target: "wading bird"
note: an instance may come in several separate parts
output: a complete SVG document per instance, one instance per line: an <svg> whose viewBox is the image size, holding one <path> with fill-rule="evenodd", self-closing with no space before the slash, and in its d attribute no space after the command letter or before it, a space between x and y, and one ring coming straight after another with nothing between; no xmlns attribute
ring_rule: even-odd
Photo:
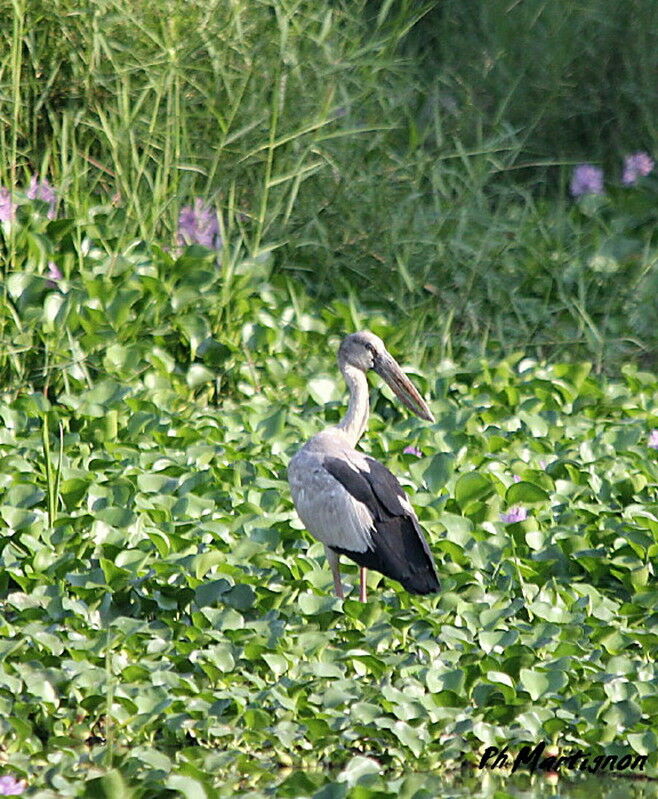
<svg viewBox="0 0 658 799"><path fill-rule="evenodd" d="M370 568L398 581L411 593L427 594L439 591L439 582L431 553L412 507L399 482L385 466L354 448L366 428L369 411L367 372L371 368L383 378L406 407L425 420L434 421L430 410L416 389L386 349L381 339L367 330L346 336L339 348L338 363L350 393L347 413L340 423L317 434L296 453L289 464L288 475L293 500L300 518L310 533L324 544L337 596L344 597L339 568L339 555L346 555L360 566L360 600L366 602L366 569Z"/></svg>

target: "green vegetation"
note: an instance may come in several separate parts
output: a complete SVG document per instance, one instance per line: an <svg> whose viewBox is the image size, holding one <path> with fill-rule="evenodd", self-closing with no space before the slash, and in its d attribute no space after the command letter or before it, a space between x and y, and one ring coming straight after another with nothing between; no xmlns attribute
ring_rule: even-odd
<svg viewBox="0 0 658 799"><path fill-rule="evenodd" d="M412 796L423 784L431 797L464 761L474 763L485 746L555 740L562 747L656 755L658 618L652 572L658 545L658 454L646 444L656 417L657 378L628 368L623 382L603 386L581 365L542 366L515 357L494 367L444 364L424 383L438 421L432 426L404 418L381 396L364 447L387 462L408 484L440 565L445 592L419 601L371 574L371 603L335 600L320 546L303 534L291 508L284 466L299 442L339 414L341 387L330 367L325 338L350 322L347 309L336 306L330 322L310 317L266 292L249 300L250 315L259 322L245 327L237 398L207 405L198 382L208 369L200 363L177 375L174 355L196 324L180 313L160 335L169 347L114 343L104 361L105 375L87 389L73 384L50 403L39 393L8 396L2 404L3 605L2 730L7 762L33 781L68 795L85 781L101 780L107 795L161 796L162 785L192 797L275 791L276 795L327 796ZM116 329L129 331L141 307L157 312L157 304L143 300L160 282L147 277L154 264L145 253L104 281L104 308L109 309L130 283L136 298ZM187 252L181 270L168 263L171 303L190 292L187 278L204 274L204 261ZM499 513L519 504L530 511L524 522L503 524ZM401 452L411 442L425 454L421 459ZM393 331L382 322L374 327L389 339ZM295 361L302 350L308 360L301 369Z"/></svg>
<svg viewBox="0 0 658 799"><path fill-rule="evenodd" d="M481 3L476 0L442 0L410 34L409 51L420 50L425 61L436 69L435 85L444 93L435 99L454 100L454 126L461 139L468 140L469 132L480 127L489 135L507 125L516 132L529 167L535 167L537 159L554 163L556 159L575 159L600 162L613 172L619 174L618 155L655 145L658 98L651 88L658 65L658 7L644 0L634 0L625 8L609 0L588 0L580 3L564 4L532 0L516 3L500 0Z"/></svg>
<svg viewBox="0 0 658 799"><path fill-rule="evenodd" d="M655 566L658 544L658 377L647 369L655 363L657 181L653 174L626 188L609 171L631 149L652 150L653 54L633 73L630 55L647 47L654 5L638 3L626 26L622 71L632 129L598 138L590 157L576 131L547 148L569 107L563 82L549 95L534 82L506 85L517 30L542 31L538 65L548 60L556 18L545 3L498 4L455 35L456 4L334 2L159 2L0 0L7 24L0 27L0 185L0 263L0 773L25 778L33 796L167 797L266 796L366 799L494 794L501 799L519 788L547 795L545 777L474 770L485 748L548 742L565 751L648 756L646 774L658 777L658 620ZM334 358L342 334L368 326L409 364L438 421L433 426L410 418L373 384L373 416L362 448L389 465L408 489L436 556L445 591L421 600L371 573L369 604L334 599L321 546L300 529L284 478L287 461L303 440L340 417L345 401ZM178 213L198 196L217 207L222 246L180 245ZM586 22L599 38L609 3L595 0L569 12L556 64L588 66L573 48ZM606 194L569 199L566 188L572 164L583 159L607 163ZM470 58L484 29L495 66L483 88ZM581 786L579 773L565 773L576 795L618 790L618 779ZM623 796L655 796L655 783L623 783ZM56 214L45 188L27 190L34 174L56 187ZM441 25L454 37L457 57L448 65ZM507 524L500 515L523 508L526 519ZM526 128L517 116L524 103L532 111Z"/></svg>
<svg viewBox="0 0 658 799"><path fill-rule="evenodd" d="M541 358L594 360L597 370L612 371L631 357L653 366L656 346L655 274L657 186L653 177L630 189L620 187L622 157L636 150L652 150L656 140L655 58L658 51L658 6L649 0L634 1L632 13L605 0L593 0L568 8L542 2L399 2L272 3L98 0L85 4L57 0L42 7L41 0L2 0L6 16L14 21L0 30L0 77L5 125L0 128L0 183L22 184L27 173L47 175L62 193L61 213L84 223L100 208L112 207L114 221L102 246L115 253L137 238L165 246L173 240L179 209L198 194L217 202L228 246L254 256L273 250L273 270L309 291L321 305L354 291L365 305L398 320L412 338L421 336L433 356L505 355L521 348ZM565 191L571 167L581 161L603 162L607 168L607 194L596 203L573 203Z"/></svg>

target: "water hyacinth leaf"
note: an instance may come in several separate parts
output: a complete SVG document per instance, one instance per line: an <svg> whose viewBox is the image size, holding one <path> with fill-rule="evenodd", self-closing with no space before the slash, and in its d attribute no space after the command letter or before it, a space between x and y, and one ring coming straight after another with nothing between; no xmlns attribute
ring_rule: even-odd
<svg viewBox="0 0 658 799"><path fill-rule="evenodd" d="M141 292L136 289L120 289L112 299L106 306L106 314L115 329L119 332L121 327L130 319L132 306L141 298Z"/></svg>
<svg viewBox="0 0 658 799"><path fill-rule="evenodd" d="M20 483L11 486L4 495L4 503L13 507L30 508L39 503L45 498L45 492L37 486L25 483Z"/></svg>
<svg viewBox="0 0 658 799"><path fill-rule="evenodd" d="M553 623L562 624L567 623L573 619L573 614L563 607L558 604L545 602L546 601L537 600L528 604L528 609L537 617Z"/></svg>
<svg viewBox="0 0 658 799"><path fill-rule="evenodd" d="M455 513L444 512L440 514L437 520L447 532L450 540L464 546L469 543L474 526L471 520Z"/></svg>
<svg viewBox="0 0 658 799"><path fill-rule="evenodd" d="M306 615L311 615L322 614L336 609L337 604L337 600L329 596L323 596L307 593L300 595L297 601L301 611Z"/></svg>
<svg viewBox="0 0 658 799"><path fill-rule="evenodd" d="M264 654L263 659L268 665L277 678L286 673L288 669L288 661L281 655L272 653L274 654Z"/></svg>
<svg viewBox="0 0 658 799"><path fill-rule="evenodd" d="M432 693L437 693L445 690L449 690L459 694L463 691L465 680L465 672L461 669L453 669L442 673L436 669L432 668L427 671L426 680L427 688Z"/></svg>
<svg viewBox="0 0 658 799"><path fill-rule="evenodd" d="M100 563L105 579L106 584L116 591L121 590L126 587L132 575L128 570L117 567L114 562L101 557Z"/></svg>
<svg viewBox="0 0 658 799"><path fill-rule="evenodd" d="M137 485L140 491L147 493L166 494L170 494L176 490L178 486L178 480L167 475L163 474L155 474L142 472L137 477Z"/></svg>
<svg viewBox="0 0 658 799"><path fill-rule="evenodd" d="M211 369L218 370L224 370L231 364L230 360L232 353L230 348L220 342L209 336L200 343L197 350L197 355L202 358L206 366Z"/></svg>
<svg viewBox="0 0 658 799"><path fill-rule="evenodd" d="M564 672L554 671L540 671L524 668L520 670L520 680L523 687L530 695L532 700L536 701L545 694L551 693L559 693L565 688L568 683L568 678Z"/></svg>
<svg viewBox="0 0 658 799"><path fill-rule="evenodd" d="M6 280L6 285L9 295L15 300L21 299L25 293L31 291L35 294L34 290L38 290L40 281L32 274L25 272L16 272L9 275Z"/></svg>
<svg viewBox="0 0 658 799"><path fill-rule="evenodd" d="M223 595L223 599L226 604L239 611L246 611L254 605L255 601L255 594L253 588L247 584L239 584L232 587Z"/></svg>
<svg viewBox="0 0 658 799"><path fill-rule="evenodd" d="M518 635L513 631L484 631L478 632L478 640L483 651L487 654L497 650L502 651L516 641Z"/></svg>
<svg viewBox="0 0 658 799"><path fill-rule="evenodd" d="M185 285L202 289L210 285L217 279L216 260L217 254L198 244L187 246L173 264L173 269L179 285Z"/></svg>
<svg viewBox="0 0 658 799"><path fill-rule="evenodd" d="M651 571L648 565L645 565L631 570L630 575L630 582L635 590L639 590L645 587L648 583L651 575Z"/></svg>
<svg viewBox="0 0 658 799"><path fill-rule="evenodd" d="M30 670L23 674L23 679L26 692L34 698L56 708L59 704L59 698L57 690L50 680L44 674Z"/></svg>
<svg viewBox="0 0 658 799"><path fill-rule="evenodd" d="M630 729L640 721L642 714L641 708L635 701L625 700L613 704L602 716L602 720L616 729Z"/></svg>
<svg viewBox="0 0 658 799"><path fill-rule="evenodd" d="M248 708L244 714L244 719L247 726L250 730L255 731L261 730L271 726L271 715L264 710L257 708Z"/></svg>
<svg viewBox="0 0 658 799"><path fill-rule="evenodd" d="M134 374L136 366L140 363L142 352L141 348L136 346L127 346L116 343L109 346L106 351L103 362L108 371L114 370L120 372L122 377L131 376Z"/></svg>
<svg viewBox="0 0 658 799"><path fill-rule="evenodd" d="M337 401L341 399L342 392L338 387L336 379L331 376L318 375L308 381L307 388L310 396L317 404L323 406L332 401Z"/></svg>
<svg viewBox="0 0 658 799"><path fill-rule="evenodd" d="M525 537L526 542L530 548L536 551L541 551L546 545L547 539L547 535L545 532L538 530L526 532Z"/></svg>
<svg viewBox="0 0 658 799"><path fill-rule="evenodd" d="M317 796L314 791L320 781L315 774L311 775L304 772L297 771L292 773L276 786L277 796L284 797ZM283 740L282 735L279 740Z"/></svg>
<svg viewBox="0 0 658 799"><path fill-rule="evenodd" d="M195 359L199 347L203 341L210 337L211 333L207 319L203 316L196 314L188 314L178 319L178 324L181 331L184 335L190 346L190 358Z"/></svg>
<svg viewBox="0 0 658 799"><path fill-rule="evenodd" d="M494 491L494 487L488 478L477 472L468 472L460 477L455 484L455 498L462 508L471 503L485 498L491 495Z"/></svg>
<svg viewBox="0 0 658 799"><path fill-rule="evenodd" d="M113 507L107 507L97 511L96 518L115 528L124 528L130 526L133 522L135 517L133 512L129 508Z"/></svg>
<svg viewBox="0 0 658 799"><path fill-rule="evenodd" d="M429 464L423 471L423 478L430 492L436 493L446 485L452 474L454 462L454 456L447 453L439 453L433 456Z"/></svg>
<svg viewBox="0 0 658 799"><path fill-rule="evenodd" d="M649 755L655 752L658 747L658 737L655 731L651 730L647 730L641 733L631 733L626 736L629 744L635 751L641 755Z"/></svg>
<svg viewBox="0 0 658 799"><path fill-rule="evenodd" d="M486 676L490 681L495 682L501 683L511 688L515 688L515 683L510 675L504 672L496 671L489 671Z"/></svg>
<svg viewBox="0 0 658 799"><path fill-rule="evenodd" d="M592 364L587 362L578 362L580 363L556 364L553 368L557 377L566 380L579 392L581 388L590 374L592 369Z"/></svg>
<svg viewBox="0 0 658 799"><path fill-rule="evenodd" d="M186 376L186 383L191 388L197 388L202 385L212 384L217 376L211 370L200 364L192 364L187 371Z"/></svg>
<svg viewBox="0 0 658 799"><path fill-rule="evenodd" d="M231 586L228 580L221 578L222 579L211 581L207 581L203 583L195 589L195 600L199 607L212 606L222 601L225 594L230 590Z"/></svg>
<svg viewBox="0 0 658 799"><path fill-rule="evenodd" d="M617 702L633 698L637 696L637 691L634 686L622 679L617 679L609 682L604 685L604 690L609 699L613 702Z"/></svg>
<svg viewBox="0 0 658 799"><path fill-rule="evenodd" d="M425 747L425 737L423 728L416 728L405 722L400 720L390 723L390 730L404 746L408 748L416 758L421 756ZM380 720L380 726L384 726L384 721L388 724L389 720Z"/></svg>
<svg viewBox="0 0 658 799"><path fill-rule="evenodd" d="M345 598L343 605L343 610L346 615L359 621L368 627L372 626L377 619L381 617L382 613L382 609L373 603L363 603L350 598Z"/></svg>
<svg viewBox="0 0 658 799"><path fill-rule="evenodd" d="M285 426L287 416L287 412L285 408L281 407L276 409L258 424L257 428L259 432L266 440L270 440L281 435Z"/></svg>
<svg viewBox="0 0 658 799"><path fill-rule="evenodd" d="M350 760L346 766L338 776L338 781L347 783L348 786L352 787L360 783L363 778L372 775L379 774L381 767L374 759L358 755Z"/></svg>
<svg viewBox="0 0 658 799"><path fill-rule="evenodd" d="M549 429L547 422L542 416L524 411L520 411L518 415L520 419L534 437L539 438L544 438L548 435Z"/></svg>
<svg viewBox="0 0 658 799"><path fill-rule="evenodd" d="M100 799L132 799L133 795L133 791L127 786L119 770L113 768L102 776L85 781L85 792L90 796L96 796Z"/></svg>
<svg viewBox="0 0 658 799"><path fill-rule="evenodd" d="M187 799L209 799L209 795L201 782L192 777L179 774L174 774L167 777L164 784L167 789L174 791Z"/></svg>
<svg viewBox="0 0 658 799"><path fill-rule="evenodd" d="M78 409L84 411L85 406L93 407L98 405L103 406L104 410L118 404L126 395L130 393L130 389L118 382L110 378L106 378L95 383L95 385L81 396L82 402Z"/></svg>
<svg viewBox="0 0 658 799"><path fill-rule="evenodd" d="M433 544L434 547L446 553L456 563L463 567L465 567L468 563L468 559L462 547L447 539L442 539Z"/></svg>
<svg viewBox="0 0 658 799"><path fill-rule="evenodd" d="M541 502L548 500L549 496L545 490L534 484L523 480L518 482L512 483L507 490L505 496L505 500L507 504L512 505Z"/></svg>
<svg viewBox="0 0 658 799"><path fill-rule="evenodd" d="M226 557L223 552L216 550L211 550L195 557L195 577L198 579L203 579L209 571L219 564L225 562ZM213 604L207 602L208 597L202 594L201 596L197 596L197 600L201 606L204 604ZM225 585L226 590L228 590L229 584L227 580L219 580L220 585ZM225 591L219 591L217 597L221 593L225 593Z"/></svg>
<svg viewBox="0 0 658 799"><path fill-rule="evenodd" d="M149 766L156 771L166 774L170 772L173 764L171 758L156 749L149 747L139 747L131 750L130 756L141 763Z"/></svg>
<svg viewBox="0 0 658 799"><path fill-rule="evenodd" d="M34 523L38 517L36 513L24 509L6 506L0 506L0 515L9 528L16 531L25 529Z"/></svg>
<svg viewBox="0 0 658 799"><path fill-rule="evenodd" d="M229 644L216 644L206 649L204 654L212 664L218 667L221 672L232 672L235 666L235 661Z"/></svg>
<svg viewBox="0 0 658 799"><path fill-rule="evenodd" d="M145 360L164 374L169 375L173 372L176 366L176 362L172 355L162 348L156 346L144 354Z"/></svg>
<svg viewBox="0 0 658 799"><path fill-rule="evenodd" d="M51 331L55 329L55 324L60 325L64 323L67 309L67 299L64 295L57 293L51 293L45 298L43 309L44 328Z"/></svg>

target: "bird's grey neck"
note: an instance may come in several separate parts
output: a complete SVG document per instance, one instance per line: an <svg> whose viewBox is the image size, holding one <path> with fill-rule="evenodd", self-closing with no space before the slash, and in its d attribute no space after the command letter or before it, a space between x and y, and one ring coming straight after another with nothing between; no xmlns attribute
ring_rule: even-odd
<svg viewBox="0 0 658 799"><path fill-rule="evenodd" d="M352 446L356 445L366 428L369 411L369 396L367 379L364 372L348 364L340 366L350 394L348 409L344 418L337 426L349 440Z"/></svg>

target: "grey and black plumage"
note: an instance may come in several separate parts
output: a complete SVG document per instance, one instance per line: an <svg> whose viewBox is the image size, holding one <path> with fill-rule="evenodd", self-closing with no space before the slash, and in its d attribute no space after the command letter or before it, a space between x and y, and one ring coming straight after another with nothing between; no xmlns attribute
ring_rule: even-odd
<svg viewBox="0 0 658 799"><path fill-rule="evenodd" d="M332 572L337 596L344 597L339 568L339 555L346 555L360 566L360 599L366 602L366 569L371 568L399 582L411 593L426 594L437 592L440 587L433 558L411 504L395 476L379 462L354 449L366 427L369 410L367 371L372 368L386 381L404 404L421 418L433 422L432 414L423 399L386 349L381 339L367 330L345 337L339 349L338 362L350 393L347 415L340 423L317 434L300 449L289 463L288 476L294 503L301 520L312 535L323 543Z"/></svg>

